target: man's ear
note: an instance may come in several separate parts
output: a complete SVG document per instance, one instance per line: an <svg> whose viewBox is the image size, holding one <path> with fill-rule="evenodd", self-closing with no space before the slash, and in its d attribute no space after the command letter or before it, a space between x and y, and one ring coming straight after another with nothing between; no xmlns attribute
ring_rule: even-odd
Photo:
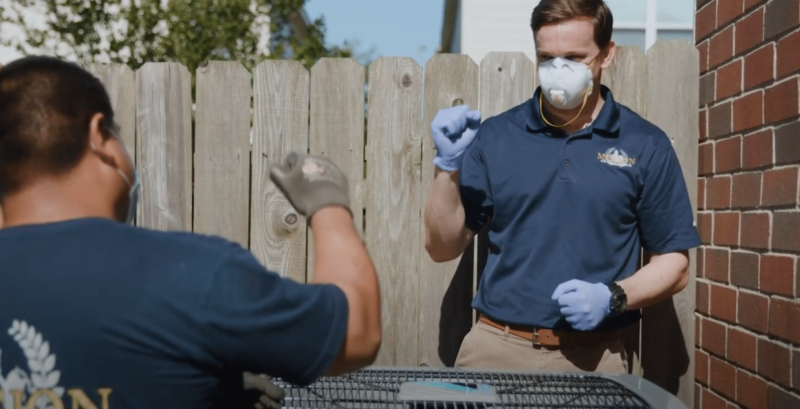
<svg viewBox="0 0 800 409"><path fill-rule="evenodd" d="M615 57L617 48L615 43L612 39L606 47L605 56L602 61L601 68L605 70L610 67Z"/></svg>
<svg viewBox="0 0 800 409"><path fill-rule="evenodd" d="M106 117L101 113L96 113L91 119L89 129L89 133L90 147L100 159L100 160L113 168L119 168L116 156L116 150L114 146L114 137L109 132L106 123Z"/></svg>

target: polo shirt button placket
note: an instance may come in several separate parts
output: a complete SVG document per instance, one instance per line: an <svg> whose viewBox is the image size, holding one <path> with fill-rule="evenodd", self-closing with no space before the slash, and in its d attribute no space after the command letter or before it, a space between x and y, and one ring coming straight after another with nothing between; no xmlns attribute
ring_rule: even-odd
<svg viewBox="0 0 800 409"><path fill-rule="evenodd" d="M570 162L569 159L564 159L563 161L563 165L564 167L568 167L570 166Z"/></svg>

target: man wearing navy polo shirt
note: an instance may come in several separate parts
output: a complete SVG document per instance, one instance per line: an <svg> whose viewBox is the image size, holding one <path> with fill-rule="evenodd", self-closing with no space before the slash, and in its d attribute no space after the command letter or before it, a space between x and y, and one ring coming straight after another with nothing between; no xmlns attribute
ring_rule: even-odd
<svg viewBox="0 0 800 409"><path fill-rule="evenodd" d="M616 45L611 41L613 17L602 0L542 0L533 12L531 25L535 39L541 85L530 100L480 124L480 113L462 106L440 111L431 126L437 150L435 177L425 209L426 247L431 258L439 263L459 257L478 231L488 231L489 256L473 305L481 318L463 342L455 365L461 367L623 373L627 365L620 330L639 319L639 310L666 299L683 289L688 281L688 250L699 245L690 202L678 159L665 132L615 101L610 90L601 85L601 74L613 61ZM637 271L641 245L652 255L649 263Z"/></svg>
<svg viewBox="0 0 800 409"><path fill-rule="evenodd" d="M372 364L381 344L380 289L374 266L353 223L347 177L328 159L291 153L284 164L273 166L269 176L299 214L308 218L314 241L313 280L301 285L266 268L245 247L216 236L131 227L140 187L138 173L120 138L108 94L99 80L75 64L49 57L32 56L17 60L0 70L0 199L6 224L0 232L0 408L24 408L202 409L279 408L282 391L255 373L275 376L296 384L309 384L324 375L340 375Z"/></svg>

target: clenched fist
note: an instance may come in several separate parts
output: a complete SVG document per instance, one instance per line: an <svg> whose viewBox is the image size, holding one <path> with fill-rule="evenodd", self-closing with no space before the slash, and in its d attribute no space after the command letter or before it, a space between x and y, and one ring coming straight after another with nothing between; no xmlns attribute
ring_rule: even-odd
<svg viewBox="0 0 800 409"><path fill-rule="evenodd" d="M327 158L292 152L287 157L283 165L276 165L271 168L270 178L284 194L296 210L302 215L310 218L317 211L325 207L334 206L342 206L352 213L350 208L349 185L347 178L337 166Z"/></svg>
<svg viewBox="0 0 800 409"><path fill-rule="evenodd" d="M440 110L435 117L431 124L431 130L436 150L434 165L445 171L455 171L460 169L464 153L475 138L481 122L481 115L479 111L469 110L468 106L462 105L451 108Z"/></svg>

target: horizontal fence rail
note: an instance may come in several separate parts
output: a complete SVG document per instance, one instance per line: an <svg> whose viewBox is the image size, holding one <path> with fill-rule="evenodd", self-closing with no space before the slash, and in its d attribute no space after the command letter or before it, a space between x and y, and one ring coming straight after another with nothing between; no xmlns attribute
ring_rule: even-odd
<svg viewBox="0 0 800 409"><path fill-rule="evenodd" d="M464 336L476 320L470 306L486 256L484 235L459 260L438 264L431 261L424 248L423 205L433 178L435 150L428 127L437 111L461 103L482 111L484 120L530 99L537 85L536 65L521 53L492 52L478 64L465 55L435 54L422 69L413 59L381 57L366 68L352 59L321 59L310 71L293 61L264 61L250 73L237 62L209 62L196 70L196 101L191 100L191 73L178 63L148 63L135 72L122 65L93 64L87 67L107 86L124 139L142 175L142 194L136 224L147 228L190 231L221 236L243 245L271 270L302 283L311 279L314 247L305 223L269 179L268 166L282 160L289 151L304 151L332 158L351 180L351 196L356 224L376 264L382 287L384 339L376 365L451 366ZM696 205L698 118L698 55L689 42L660 41L645 54L637 47L619 47L614 64L604 73L603 82L611 88L617 100L667 131L680 158L692 202ZM661 305L644 311L640 346L638 327L627 338L637 370L693 405L695 269L692 262L692 280L685 290ZM368 94L363 86L369 73Z"/></svg>

